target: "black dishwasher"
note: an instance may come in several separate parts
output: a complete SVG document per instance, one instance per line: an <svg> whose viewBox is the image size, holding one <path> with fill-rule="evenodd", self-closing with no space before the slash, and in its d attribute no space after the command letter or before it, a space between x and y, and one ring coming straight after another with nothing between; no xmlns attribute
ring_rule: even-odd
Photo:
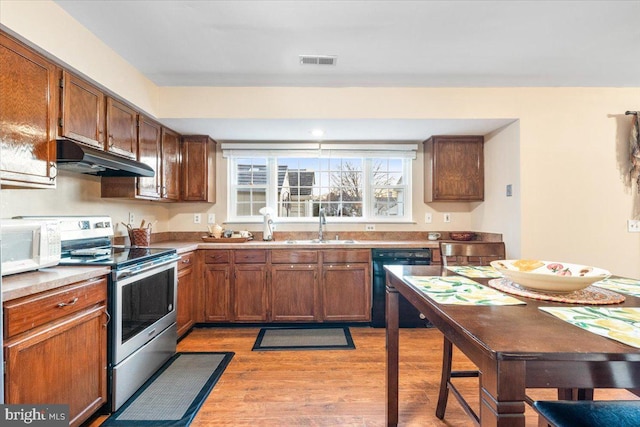
<svg viewBox="0 0 640 427"><path fill-rule="evenodd" d="M386 273L383 267L385 265L427 265L431 264L431 249L427 248L410 248L406 249L372 249L373 283L373 293L371 326L376 327L386 327L385 313L386 309L385 300L386 288ZM414 307L401 295L399 295L399 326L407 328L424 327L431 326L430 322Z"/></svg>

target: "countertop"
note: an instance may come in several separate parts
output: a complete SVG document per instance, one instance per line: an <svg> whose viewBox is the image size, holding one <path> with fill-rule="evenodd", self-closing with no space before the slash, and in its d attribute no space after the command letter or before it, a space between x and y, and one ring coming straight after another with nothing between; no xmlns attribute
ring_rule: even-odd
<svg viewBox="0 0 640 427"><path fill-rule="evenodd" d="M106 275L110 273L110 268L106 266L94 266L90 267L80 266L56 266L54 267L46 268L36 271L16 274L2 277L2 301L7 301L49 290L81 281L90 279Z"/></svg>
<svg viewBox="0 0 640 427"><path fill-rule="evenodd" d="M439 241L420 240L412 241L397 241L357 240L353 243L333 243L329 240L322 243L309 243L305 244L297 243L289 243L285 240L273 241L252 240L240 243L210 243L201 241L185 240L178 240L174 241L162 241L153 243L149 246L160 248L164 247L169 248L175 248L180 253L184 253L200 249L339 249L337 248L347 249L399 248L439 248Z"/></svg>
<svg viewBox="0 0 640 427"><path fill-rule="evenodd" d="M210 243L192 239L188 240L166 240L152 243L150 247L165 248L175 248L179 254L185 253L201 249L339 249L408 248L435 248L439 247L439 241L419 240L357 240L353 243L333 243L329 240L322 243L309 243L305 244L293 243L287 243L287 240L277 240L269 241L255 240L239 243ZM77 282L109 274L110 268L106 266L55 266L37 271L6 276L2 277L2 301L7 301L56 288Z"/></svg>

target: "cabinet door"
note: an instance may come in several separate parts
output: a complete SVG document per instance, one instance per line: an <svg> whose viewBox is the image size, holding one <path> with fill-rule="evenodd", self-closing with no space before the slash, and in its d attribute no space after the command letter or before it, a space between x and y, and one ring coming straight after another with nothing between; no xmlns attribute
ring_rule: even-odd
<svg viewBox="0 0 640 427"><path fill-rule="evenodd" d="M194 313L196 292L195 286L193 261L195 258L195 253L189 253L181 256L181 259L178 264L177 318L177 329L178 337L180 337L190 330L195 323L195 311Z"/></svg>
<svg viewBox="0 0 640 427"><path fill-rule="evenodd" d="M215 175L216 173L215 142L207 136L184 136L182 146L182 189L181 200L186 201L194 201L216 203Z"/></svg>
<svg viewBox="0 0 640 427"><path fill-rule="evenodd" d="M147 197L153 199L161 198L161 126L156 122L140 114L138 126L138 153L137 160L149 166L154 170L154 177L142 177L138 178L138 195L142 197Z"/></svg>
<svg viewBox="0 0 640 427"><path fill-rule="evenodd" d="M107 139L106 150L135 160L137 151L137 112L132 109L123 103L107 96L107 108L106 119Z"/></svg>
<svg viewBox="0 0 640 427"><path fill-rule="evenodd" d="M271 320L276 321L313 321L317 320L316 310L317 304L317 276L318 271L317 264L278 264L271 267Z"/></svg>
<svg viewBox="0 0 640 427"><path fill-rule="evenodd" d="M267 268L265 264L240 264L234 266L233 298L234 300L234 320L239 321L264 321L268 320Z"/></svg>
<svg viewBox="0 0 640 427"><path fill-rule="evenodd" d="M5 393L5 403L14 404L40 404L63 403L70 405L70 425L77 426L90 417L106 400L106 322L105 305L100 305L65 318L59 321L18 336L5 343L6 376Z"/></svg>
<svg viewBox="0 0 640 427"><path fill-rule="evenodd" d="M180 197L180 137L177 133L162 127L162 170L161 191L163 199L171 201L178 201Z"/></svg>
<svg viewBox="0 0 640 427"><path fill-rule="evenodd" d="M368 263L356 263L352 264L324 264L323 269L323 282L321 287L323 294L323 319L329 321L370 321L371 315L371 283Z"/></svg>
<svg viewBox="0 0 640 427"><path fill-rule="evenodd" d="M205 321L212 322L226 322L232 320L231 309L230 267L225 264L206 264L204 268L205 304Z"/></svg>
<svg viewBox="0 0 640 427"><path fill-rule="evenodd" d="M57 67L48 61L4 34L0 34L0 86L2 90L0 97L0 141L2 141L2 154L0 158L0 179L2 186L50 188L55 187L56 166L56 126L58 91L57 85L58 81Z"/></svg>
<svg viewBox="0 0 640 427"><path fill-rule="evenodd" d="M483 136L435 136L425 142L425 202L438 201L480 201L484 199L484 169Z"/></svg>
<svg viewBox="0 0 640 427"><path fill-rule="evenodd" d="M63 70L62 75L61 122L60 135L95 147L104 151L105 109L105 97L102 91L80 78Z"/></svg>

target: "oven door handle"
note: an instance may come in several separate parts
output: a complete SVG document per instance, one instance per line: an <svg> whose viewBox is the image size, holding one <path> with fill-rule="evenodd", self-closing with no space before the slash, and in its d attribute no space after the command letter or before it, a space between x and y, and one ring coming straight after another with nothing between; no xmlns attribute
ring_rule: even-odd
<svg viewBox="0 0 640 427"><path fill-rule="evenodd" d="M125 269L117 272L117 280L122 280L132 276L138 275L150 270L175 262L181 258L176 255L165 259L160 262L152 262L146 265L133 269Z"/></svg>

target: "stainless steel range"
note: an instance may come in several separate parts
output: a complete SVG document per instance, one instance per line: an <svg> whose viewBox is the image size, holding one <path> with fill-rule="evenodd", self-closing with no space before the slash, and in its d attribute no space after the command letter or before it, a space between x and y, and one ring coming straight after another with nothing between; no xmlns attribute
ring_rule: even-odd
<svg viewBox="0 0 640 427"><path fill-rule="evenodd" d="M108 296L108 312L111 318L108 329L109 409L114 412L133 395L147 379L153 375L176 351L177 339L176 315L177 279L177 262L179 258L175 249L140 247L112 246L113 227L111 217L94 216L90 217L57 217L60 221L62 253L60 265L105 265L111 267Z"/></svg>

